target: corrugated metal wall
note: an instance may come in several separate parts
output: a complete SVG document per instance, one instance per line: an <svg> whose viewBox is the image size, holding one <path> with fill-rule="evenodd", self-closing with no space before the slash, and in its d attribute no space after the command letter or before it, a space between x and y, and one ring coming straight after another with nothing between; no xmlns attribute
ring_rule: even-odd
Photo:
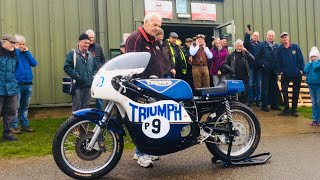
<svg viewBox="0 0 320 180"><path fill-rule="evenodd" d="M76 47L77 41L79 34L89 28L93 28L95 20L94 15L93 1L83 0L0 0L0 11L1 15L0 24L0 35L7 33L14 34L16 33L24 35L27 40L27 44L30 50L37 60L39 65L34 69L34 80L32 104L58 104L72 101L70 97L62 93L61 84L61 79L64 75L63 66L66 52L72 48Z"/></svg>
<svg viewBox="0 0 320 180"><path fill-rule="evenodd" d="M90 28L96 31L97 38L104 49L108 59L110 49L117 49L122 41L122 37L123 33L129 33L136 29L142 23L144 15L144 0L0 0L0 34L10 33L13 34L18 33L24 35L27 39L28 46L39 63L38 67L34 69L34 89L33 93L32 104L59 104L70 102L70 97L61 93L61 78L64 74L63 67L66 52L75 47L79 34ZM293 42L297 42L301 47L306 58L311 47L315 45L319 46L320 34L320 18L317 16L320 5L320 0L224 0L224 2L218 2L211 0L187 0L188 6L188 11L190 14L190 2L215 3L217 8L217 22L200 21L194 22L189 19L179 19L175 13L175 0L172 0L173 4L174 20L164 20L164 22L175 23L197 23L220 24L231 20L235 20L236 38L243 39L244 29L247 24L251 24L253 31L260 31L260 40L265 39L266 32L270 29L276 30L277 42L279 42L279 36L282 31L288 31Z"/></svg>

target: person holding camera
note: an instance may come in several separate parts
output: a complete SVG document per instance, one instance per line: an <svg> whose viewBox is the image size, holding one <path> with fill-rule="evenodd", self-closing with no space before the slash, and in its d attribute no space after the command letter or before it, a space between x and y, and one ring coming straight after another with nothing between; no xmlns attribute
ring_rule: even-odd
<svg viewBox="0 0 320 180"><path fill-rule="evenodd" d="M248 97L249 102L248 105L250 108L253 104L253 102L255 102L257 107L261 107L261 88L262 74L262 70L261 66L259 66L254 62L249 63L249 65L250 70L249 75ZM252 37L251 34L251 29L250 25L247 25L245 32L244 47L253 55L255 55L259 44L259 32L256 31L252 33ZM250 38L251 35L251 40Z"/></svg>
<svg viewBox="0 0 320 180"><path fill-rule="evenodd" d="M226 72L229 72L232 78L238 80L242 80L244 84L245 88L245 92L241 93L240 97L239 98L240 102L245 103L247 102L248 95L247 90L248 92L249 71L250 72L249 64L255 60L254 56L243 46L243 41L239 39L235 42L235 51L233 52L228 56L223 68L225 68Z"/></svg>
<svg viewBox="0 0 320 180"><path fill-rule="evenodd" d="M206 37L202 34L198 34L196 37L196 46L190 46L190 54L192 57L192 59L189 59L189 63L193 64L192 65L192 72L194 83L194 88L197 88L210 87L210 80L208 67L208 63L211 58L212 58L212 54L208 47L206 47L205 38Z"/></svg>

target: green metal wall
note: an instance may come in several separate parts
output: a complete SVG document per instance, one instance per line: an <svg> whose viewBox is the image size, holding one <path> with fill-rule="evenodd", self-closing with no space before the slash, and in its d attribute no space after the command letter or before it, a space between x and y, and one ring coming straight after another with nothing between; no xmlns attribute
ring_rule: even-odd
<svg viewBox="0 0 320 180"><path fill-rule="evenodd" d="M0 34L10 33L13 34L18 33L24 35L27 39L28 46L39 63L38 67L34 69L34 88L32 102L33 105L61 104L71 101L70 97L62 93L61 86L61 78L64 76L63 67L66 52L75 47L79 34L90 28L95 31L98 41L104 49L108 59L110 49L118 49L119 45L122 41L122 34L131 32L141 25L144 17L144 0L0 0ZM244 29L247 24L251 24L253 31L260 31L260 40L265 39L266 32L270 29L275 30L278 43L280 32L287 31L290 33L292 41L298 43L301 47L306 58L311 47L315 45L319 47L320 33L320 18L317 16L320 5L320 0L224 0L224 2L218 2L211 0L187 0L189 14L190 12L190 2L215 3L217 10L217 22L203 21L193 21L190 19L179 19L175 13L175 0L172 0L173 4L174 19L170 20L163 20L167 23L184 23L188 24L193 23L217 25L231 20L235 20L236 38L243 39Z"/></svg>

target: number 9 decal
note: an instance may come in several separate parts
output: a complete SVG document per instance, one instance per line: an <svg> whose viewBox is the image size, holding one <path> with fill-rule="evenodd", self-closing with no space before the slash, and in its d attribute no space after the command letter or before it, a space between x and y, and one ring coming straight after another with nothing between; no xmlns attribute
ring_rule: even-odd
<svg viewBox="0 0 320 180"><path fill-rule="evenodd" d="M159 116L153 116L146 119L145 120L142 125L142 130L145 135L149 137L154 139L158 139L163 137L168 133L170 129L170 125L168 120L166 118Z"/></svg>

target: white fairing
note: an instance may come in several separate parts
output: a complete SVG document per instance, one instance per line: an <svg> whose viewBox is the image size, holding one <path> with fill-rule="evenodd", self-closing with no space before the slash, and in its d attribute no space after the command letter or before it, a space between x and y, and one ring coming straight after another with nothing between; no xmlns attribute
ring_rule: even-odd
<svg viewBox="0 0 320 180"><path fill-rule="evenodd" d="M114 77L120 75L125 76L135 74L139 74L143 72L147 66L151 57L150 53L144 52L136 52L134 53L127 53L116 57L110 60L102 66L96 75L93 81L91 88L91 94L93 98L97 98L102 99L114 101L119 103L127 98L122 95L113 88L111 81Z"/></svg>
<svg viewBox="0 0 320 180"><path fill-rule="evenodd" d="M191 123L192 121L190 117L186 111L183 106L176 102L171 100L165 100L153 103L147 104L141 104L133 101L127 97L118 92L112 85L112 81L113 77L121 75L121 76L125 76L135 74L139 74L143 72L149 63L150 53L140 52L138 53L127 53L123 55L117 57L109 61L104 65L101 68L96 75L93 81L91 88L91 94L93 98L97 98L102 99L113 101L121 105L127 114L130 121L134 123L143 123L144 121L157 116L163 121L169 122L170 124L181 123Z"/></svg>

